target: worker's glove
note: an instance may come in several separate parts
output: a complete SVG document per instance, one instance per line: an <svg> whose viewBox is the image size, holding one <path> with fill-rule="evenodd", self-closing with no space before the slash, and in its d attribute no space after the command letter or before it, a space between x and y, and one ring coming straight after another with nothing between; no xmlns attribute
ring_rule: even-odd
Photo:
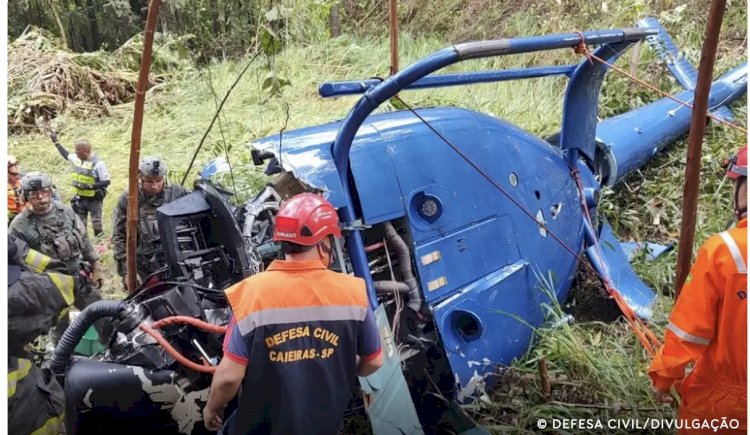
<svg viewBox="0 0 750 435"><path fill-rule="evenodd" d="M58 138L55 132L51 132L49 136L53 143L56 145L58 144Z"/></svg>
<svg viewBox="0 0 750 435"><path fill-rule="evenodd" d="M98 261L93 263L93 268L89 275L89 280L94 287L100 288L103 286L104 276Z"/></svg>
<svg viewBox="0 0 750 435"><path fill-rule="evenodd" d="M654 395L657 402L664 403L674 403L674 399L672 396L670 391L671 387L665 391L657 389L652 383L651 388L652 392Z"/></svg>

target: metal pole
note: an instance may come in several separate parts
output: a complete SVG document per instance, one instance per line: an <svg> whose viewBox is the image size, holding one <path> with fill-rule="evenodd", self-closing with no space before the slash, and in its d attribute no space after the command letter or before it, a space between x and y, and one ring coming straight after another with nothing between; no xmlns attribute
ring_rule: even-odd
<svg viewBox="0 0 750 435"><path fill-rule="evenodd" d="M708 98L713 74L713 70L721 25L723 18L726 0L712 0L710 7L704 42L701 55L692 113L683 194L683 205L679 249L677 263L677 272L675 284L675 299L679 297L680 291L686 279L692 263L692 253L694 241L701 157L703 138L707 121Z"/></svg>
<svg viewBox="0 0 750 435"><path fill-rule="evenodd" d="M151 0L149 5L144 40L143 50L135 100L129 164L129 170L126 245L127 287L130 294L134 293L137 286L136 271L137 267L136 256L137 242L138 200L138 176L137 172L139 164L141 136L145 98L145 93L148 86L148 79L152 54L153 37L161 0Z"/></svg>
<svg viewBox="0 0 750 435"><path fill-rule="evenodd" d="M390 34L390 47L391 59L390 76L395 75L399 70L398 47L398 28L397 5L397 0L389 0L389 12Z"/></svg>

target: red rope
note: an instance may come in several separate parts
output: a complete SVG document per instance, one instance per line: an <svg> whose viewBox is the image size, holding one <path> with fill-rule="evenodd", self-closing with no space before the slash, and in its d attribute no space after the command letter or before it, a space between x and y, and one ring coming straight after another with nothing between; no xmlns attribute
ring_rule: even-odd
<svg viewBox="0 0 750 435"><path fill-rule="evenodd" d="M609 294L613 298L630 325L651 357L654 355L654 347L658 347L660 343L656 337L623 299L621 295L611 284L610 280L598 272L589 262L585 262L583 258L545 225L537 221L533 213L526 208L499 184L486 173L465 154L434 128L408 104L399 97L394 96L399 101L460 156L465 161L518 208L537 224L544 228L553 239L596 274L604 284ZM577 170L568 165L577 184L577 188L585 216L589 225L593 228L592 222L586 205L582 183ZM598 257L606 275L609 275L606 269L606 264L603 262L598 240L594 237Z"/></svg>
<svg viewBox="0 0 750 435"><path fill-rule="evenodd" d="M605 288L615 301L630 325L649 354L654 355L654 349L661 345L657 337L633 311L627 304L620 293L613 287L608 279L604 279ZM663 91L657 87L634 76L590 52L587 47L584 36L581 32L576 32L581 41L574 48L575 53L585 56L592 65L594 60L606 66L636 83L693 111L694 106ZM727 121L709 112L705 115L709 118L747 135L747 129ZM596 240L596 253L604 269L605 275L609 275L602 257L598 242ZM587 221L591 224L591 219L583 197L582 204ZM579 187L579 191L583 192L582 184L576 170L572 170Z"/></svg>
<svg viewBox="0 0 750 435"><path fill-rule="evenodd" d="M613 70L630 79L630 80L655 92L662 96L674 101L683 106L693 110L693 105L679 99L663 91L657 87L634 76L590 52L587 47L585 42L584 35L580 32L574 32L579 36L580 40L579 44L574 49L575 53L584 55L588 58L589 62L593 64L593 59L601 63ZM707 112L707 117L741 132L746 136L749 132L744 128Z"/></svg>
<svg viewBox="0 0 750 435"><path fill-rule="evenodd" d="M184 316L170 316L153 322L152 327L162 329L166 326L177 324L187 324L207 332L222 334L227 332L227 326L220 326L208 323L192 317Z"/></svg>
<svg viewBox="0 0 750 435"><path fill-rule="evenodd" d="M621 312L628 322L631 328L637 336L650 356L653 357L655 353L655 348L658 349L661 345L658 339L637 314L632 309L623 298L620 292L614 287L609 279L598 274L601 278L608 293L615 301ZM577 169L573 169L571 173L577 184L584 216L589 226L593 228L592 220L587 206L585 201L583 184ZM594 240L596 249L596 253L605 276L609 277L609 272L606 264L603 260L603 255L601 251L599 242L594 233Z"/></svg>
<svg viewBox="0 0 750 435"><path fill-rule="evenodd" d="M175 360L186 367L198 372L212 374L216 372L217 367L213 366L207 366L198 364L190 360L181 354L173 347L169 343L161 334L145 323L141 323L139 328L156 340Z"/></svg>

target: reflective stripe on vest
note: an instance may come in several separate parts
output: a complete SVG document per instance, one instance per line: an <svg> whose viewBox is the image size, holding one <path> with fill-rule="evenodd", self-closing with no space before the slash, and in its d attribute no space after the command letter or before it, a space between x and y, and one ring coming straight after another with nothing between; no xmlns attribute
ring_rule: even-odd
<svg viewBox="0 0 750 435"><path fill-rule="evenodd" d="M667 328L681 339L685 341L697 344L703 345L707 345L710 343L710 339L699 337L691 334L685 331L670 321Z"/></svg>
<svg viewBox="0 0 750 435"><path fill-rule="evenodd" d="M725 231L719 234L727 246L732 256L736 266L738 273L745 274L747 273L746 265L739 248L733 238L729 234L729 233Z"/></svg>
<svg viewBox="0 0 750 435"><path fill-rule="evenodd" d="M69 317L70 311L70 309L68 308L64 308L60 313L57 318L58 321L62 320L64 318Z"/></svg>
<svg viewBox="0 0 750 435"><path fill-rule="evenodd" d="M52 258L39 252L31 248L24 259L25 264L34 272L38 273L42 273L47 267L51 259Z"/></svg>
<svg viewBox="0 0 750 435"><path fill-rule="evenodd" d="M55 435L60 433L60 426L64 419L64 415L53 417L47 420L43 426L36 430L29 435Z"/></svg>
<svg viewBox="0 0 750 435"><path fill-rule="evenodd" d="M84 189L78 186L85 185L93 185L96 181L94 168L98 160L94 158L83 162L79 161L73 164L74 173L73 176L73 186L76 194L83 197L92 197L96 194L94 189Z"/></svg>
<svg viewBox="0 0 750 435"><path fill-rule="evenodd" d="M51 279L60 292L67 305L72 305L74 301L74 282L73 278L67 275L56 273L48 273L48 275Z"/></svg>
<svg viewBox="0 0 750 435"><path fill-rule="evenodd" d="M15 395L18 382L20 381L28 375L32 367L32 362L27 359L18 359L18 367L16 370L8 372L8 396L9 398Z"/></svg>

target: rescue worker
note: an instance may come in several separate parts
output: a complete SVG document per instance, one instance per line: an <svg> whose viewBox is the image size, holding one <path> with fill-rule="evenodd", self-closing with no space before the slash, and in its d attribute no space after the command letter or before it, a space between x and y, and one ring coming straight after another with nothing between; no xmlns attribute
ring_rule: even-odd
<svg viewBox="0 0 750 435"><path fill-rule="evenodd" d="M25 203L20 196L21 174L19 164L15 156L9 155L8 158L8 178L7 182L8 202L8 218L9 222L25 208Z"/></svg>
<svg viewBox="0 0 750 435"><path fill-rule="evenodd" d="M61 261L66 265L68 274L77 277L84 271L90 274L90 280L101 285L101 280L98 262L99 256L89 240L82 222L71 208L58 201L52 199L53 187L51 178L46 174L39 172L30 172L23 177L21 185L23 200L29 203L29 207L14 219L9 228L9 234L24 241L29 247L50 257ZM96 286L79 286L75 295L75 307L81 309L102 298ZM69 323L66 315L58 324L51 336L52 342L56 344Z"/></svg>
<svg viewBox="0 0 750 435"><path fill-rule="evenodd" d="M76 280L71 276L55 272L35 273L28 270L21 260L16 243L9 236L8 244L8 433L23 435L40 433L53 435L59 433L65 410L65 404L63 390L49 370L38 368L25 348L33 342L36 337L47 332L60 318L66 315L74 299ZM43 263L52 264L54 260L44 256Z"/></svg>
<svg viewBox="0 0 750 435"><path fill-rule="evenodd" d="M727 176L735 182L734 209L738 221L736 227L711 237L703 244L672 312L665 334L665 343L653 359L649 372L653 389L658 399L668 403L671 386L675 385L683 398L678 415L687 424L696 419L701 421L716 419L720 422L724 419L735 431L720 431L720 433L746 433L747 395L747 171L747 145L732 158L727 171ZM683 428L679 433L714 433L713 429L688 431ZM691 363L696 363L692 371L685 379L685 367ZM738 424L731 424L734 418Z"/></svg>
<svg viewBox="0 0 750 435"><path fill-rule="evenodd" d="M54 131L50 137L61 156L73 164L73 175L72 184L74 191L74 195L71 201L72 208L80 218L86 229L88 217L90 215L95 237L99 237L103 231L102 217L103 207L103 201L107 193L107 187L111 182L105 163L92 151L91 144L85 139L80 139L74 143L75 153L70 153L62 147Z"/></svg>
<svg viewBox="0 0 750 435"><path fill-rule="evenodd" d="M145 157L140 161L138 174L139 186L138 197L137 268L138 282L144 281L148 276L164 267L165 261L161 248L157 219L157 208L180 198L187 193L182 186L169 184L167 180L167 167L161 159L154 157ZM113 234L114 256L119 276L126 277L126 233L128 194L126 189L119 198L114 213Z"/></svg>
<svg viewBox="0 0 750 435"><path fill-rule="evenodd" d="M283 203L277 215L273 239L282 243L287 259L274 261L265 272L249 277L225 291L233 313L224 342L224 355L214 375L207 404L203 411L204 423L209 430L218 430L223 422L223 410L242 386L237 409L224 424L223 433L232 434L260 433L295 433L336 434L343 419L343 415L357 384L356 376L366 376L375 372L383 363L379 335L373 312L369 306L365 285L362 279L330 271L333 237L341 237L337 214L333 206L320 196L304 192Z"/></svg>

